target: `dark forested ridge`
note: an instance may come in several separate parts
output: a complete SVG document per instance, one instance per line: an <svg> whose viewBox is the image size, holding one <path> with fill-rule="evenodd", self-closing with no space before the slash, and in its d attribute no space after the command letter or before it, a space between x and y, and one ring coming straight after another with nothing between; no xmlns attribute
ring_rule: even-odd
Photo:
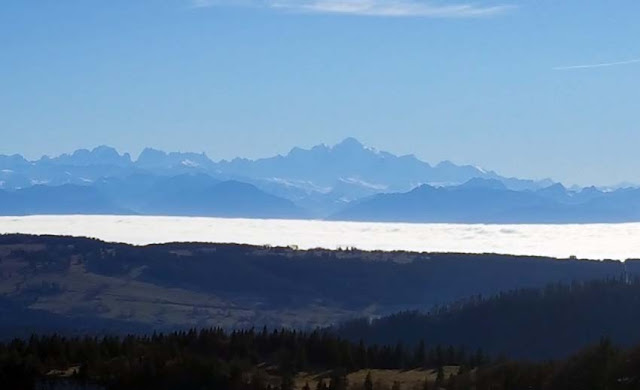
<svg viewBox="0 0 640 390"><path fill-rule="evenodd" d="M497 389L638 389L640 350L624 350L640 342L640 264L632 260L624 262L485 255L309 250L226 244L183 243L139 247L71 237L0 235L0 332L0 383L12 389L167 389L300 390ZM261 328L264 323L276 324L278 331Z"/></svg>
<svg viewBox="0 0 640 390"><path fill-rule="evenodd" d="M434 346L429 348L422 343L411 349L401 345L366 345L361 342L353 343L324 331L302 332L287 330L253 329L228 333L218 328L168 333L155 333L149 336L95 337L32 336L27 339L16 339L4 344L0 343L0 383L9 384L14 388L33 386L33 381L66 378L76 383L89 382L119 389L188 389L197 388L264 389L272 385L282 388L282 381L293 380L293 376L301 372L315 372L327 378L327 385L335 386L335 376L363 369L424 369L449 365L474 367L488 363L488 357L481 351L468 352L448 346ZM292 389L294 384L289 384L286 388Z"/></svg>
<svg viewBox="0 0 640 390"><path fill-rule="evenodd" d="M218 326L232 328L268 325L302 328L326 326L362 316L376 317L406 310L425 310L480 294L488 295L519 288L542 287L550 283L594 280L639 273L639 262L567 260L534 257L396 252L368 252L356 250L302 250L227 244L180 243L139 247L81 238L44 236L0 235L0 308L5 314L0 319L4 336L46 330L64 331L68 328L90 330L139 328L143 330ZM48 321L36 320L45 315Z"/></svg>
<svg viewBox="0 0 640 390"><path fill-rule="evenodd" d="M404 312L373 320L365 319L350 321L336 327L336 332L349 339L380 343L402 342L410 346L424 339L433 344L460 344L472 349L480 348L496 356L503 355L511 357L543 359L567 355L604 337L609 338L619 345L631 346L640 342L640 278L624 278L567 284L553 284L541 289L525 289L502 293L489 297L476 297L434 309L428 313Z"/></svg>
<svg viewBox="0 0 640 390"><path fill-rule="evenodd" d="M403 389L418 390L438 389L453 390L499 390L532 389L538 390L597 389L637 389L640 384L640 348L627 350L617 348L606 338L566 359L534 363L487 356L482 350L470 351L464 348L419 343L411 347L402 344L382 345L349 342L324 331L304 332L268 329L227 332L219 328L138 336L114 337L91 337L33 336L0 344L0 385L11 390L41 389L186 390L198 389L233 390L349 390L399 390Z"/></svg>

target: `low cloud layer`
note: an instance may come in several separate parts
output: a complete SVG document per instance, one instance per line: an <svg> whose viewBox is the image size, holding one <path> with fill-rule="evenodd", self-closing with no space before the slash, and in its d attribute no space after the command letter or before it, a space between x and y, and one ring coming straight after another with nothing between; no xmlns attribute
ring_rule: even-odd
<svg viewBox="0 0 640 390"><path fill-rule="evenodd" d="M640 224L520 225L443 224L370 223L297 220L272 220L170 217L118 216L32 216L28 217L0 217L0 233L54 234L59 235L86 236L114 242L123 242L137 245L172 242L209 242L283 246L296 245L303 249L321 247L331 249L353 247L369 250L401 250L435 252L496 253L519 255L536 255L563 258L575 255L581 258L598 259L615 259L640 258Z"/></svg>
<svg viewBox="0 0 640 390"><path fill-rule="evenodd" d="M406 17L455 18L472 18L493 16L504 13L514 8L513 6L504 4L484 5L477 3L434 2L415 0L239 0L235 1L221 0L193 0L192 5L197 8L220 6L245 6L267 8L291 12L335 14L367 16Z"/></svg>

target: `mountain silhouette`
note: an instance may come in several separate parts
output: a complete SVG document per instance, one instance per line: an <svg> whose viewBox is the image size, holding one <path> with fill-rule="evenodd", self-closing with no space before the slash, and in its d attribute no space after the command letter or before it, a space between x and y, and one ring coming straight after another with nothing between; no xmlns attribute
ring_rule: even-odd
<svg viewBox="0 0 640 390"><path fill-rule="evenodd" d="M133 212L119 206L95 188L67 184L62 186L50 186L38 185L16 191L0 191L0 215L56 214L133 214Z"/></svg>
<svg viewBox="0 0 640 390"><path fill-rule="evenodd" d="M473 179L461 185L449 187L436 187L424 185L406 193L380 194L350 204L343 210L332 215L329 219L338 220L405 222L494 223L574 223L597 222L623 222L640 221L640 190L625 189L607 193L590 191L586 194L570 192L560 185L556 185L537 191L516 191L508 189L504 184L495 180Z"/></svg>
<svg viewBox="0 0 640 390"><path fill-rule="evenodd" d="M38 213L120 213L124 210L141 214L283 218L322 218L367 221L515 223L618 222L640 221L640 190L625 188L604 191L594 187L568 189L560 183L506 177L471 165L457 165L447 160L432 166L413 155L400 156L365 146L355 138L347 138L334 146L320 145L307 149L295 147L288 154L253 160L239 158L214 162L205 153L168 152L146 147L136 159L109 146L78 150L72 153L30 161L19 155L0 156L0 190L4 190L0 211L6 215Z"/></svg>

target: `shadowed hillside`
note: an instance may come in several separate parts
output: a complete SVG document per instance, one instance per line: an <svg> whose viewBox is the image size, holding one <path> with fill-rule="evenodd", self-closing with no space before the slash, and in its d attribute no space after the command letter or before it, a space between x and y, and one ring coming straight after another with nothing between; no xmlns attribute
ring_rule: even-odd
<svg viewBox="0 0 640 390"><path fill-rule="evenodd" d="M640 343L640 278L614 279L581 283L550 285L542 289L527 289L501 293L489 298L475 297L453 304L436 308L429 313L405 312L371 321L364 319L349 322L338 327L336 332L353 340L363 339L369 342L386 343L402 342L410 346L424 340L431 344L453 344L475 349L480 348L495 356L505 355L510 357L543 359L567 355L604 337L608 337L617 344L629 346Z"/></svg>
<svg viewBox="0 0 640 390"><path fill-rule="evenodd" d="M188 326L244 327L258 325L305 327L324 326L363 316L374 317L405 310L427 310L479 294L488 295L518 288L542 287L550 283L594 280L619 276L626 270L635 274L639 269L636 262L569 260L533 257L397 252L370 252L355 250L301 250L228 244L180 243L139 247L82 238L44 236L0 235L0 296L5 303L5 312L14 311L16 316L1 316L0 327L13 328L18 332L43 329L53 323L61 331L75 319L90 319L94 329L100 329L99 319L113 321L116 328L118 324L166 329ZM32 309L58 316L58 322L30 321Z"/></svg>

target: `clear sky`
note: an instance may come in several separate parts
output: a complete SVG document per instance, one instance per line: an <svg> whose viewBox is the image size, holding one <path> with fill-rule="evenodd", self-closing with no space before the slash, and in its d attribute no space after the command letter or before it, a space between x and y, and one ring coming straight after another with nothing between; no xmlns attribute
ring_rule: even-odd
<svg viewBox="0 0 640 390"><path fill-rule="evenodd" d="M634 0L601 1L579 0L501 0L497 1L359 0L3 0L0 11L0 154L21 153L31 158L106 144L136 155L145 145L167 150L206 152L214 160L239 156L254 158L287 152L291 147L335 142L352 135L370 146L400 154L412 153L429 162L444 160L477 165L508 175L536 178L549 177L571 184L611 184L623 181L640 182L640 1Z"/></svg>

